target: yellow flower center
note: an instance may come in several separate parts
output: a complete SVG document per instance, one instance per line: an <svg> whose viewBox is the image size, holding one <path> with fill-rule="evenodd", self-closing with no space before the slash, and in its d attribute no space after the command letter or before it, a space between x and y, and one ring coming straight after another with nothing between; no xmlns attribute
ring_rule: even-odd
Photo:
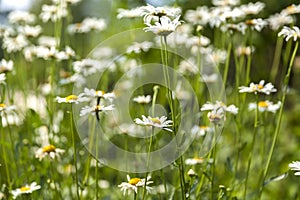
<svg viewBox="0 0 300 200"><path fill-rule="evenodd" d="M81 28L82 27L82 23L77 23L75 24L76 28Z"/></svg>
<svg viewBox="0 0 300 200"><path fill-rule="evenodd" d="M6 104L2 103L0 105L0 110L2 107L2 109L6 107Z"/></svg>
<svg viewBox="0 0 300 200"><path fill-rule="evenodd" d="M198 162L203 162L203 158L196 157L192 159L195 161Z"/></svg>
<svg viewBox="0 0 300 200"><path fill-rule="evenodd" d="M30 190L30 187L26 186L24 186L20 188L21 193L22 192L25 192Z"/></svg>
<svg viewBox="0 0 300 200"><path fill-rule="evenodd" d="M152 122L157 124L161 124L161 121L157 118L151 118L151 120Z"/></svg>
<svg viewBox="0 0 300 200"><path fill-rule="evenodd" d="M72 100L76 100L79 98L75 95L70 95L66 97L66 102L68 102Z"/></svg>
<svg viewBox="0 0 300 200"><path fill-rule="evenodd" d="M102 96L106 93L100 90L98 90L95 92L96 96Z"/></svg>
<svg viewBox="0 0 300 200"><path fill-rule="evenodd" d="M204 130L208 128L208 126L199 126L200 129L204 129Z"/></svg>
<svg viewBox="0 0 300 200"><path fill-rule="evenodd" d="M268 107L269 106L268 102L264 101L260 101L258 104L259 107L264 108Z"/></svg>
<svg viewBox="0 0 300 200"><path fill-rule="evenodd" d="M136 185L137 183L141 181L141 179L139 178L133 178L131 179L130 179L128 183L132 185Z"/></svg>
<svg viewBox="0 0 300 200"><path fill-rule="evenodd" d="M56 147L53 145L50 145L43 147L43 151L44 153L48 153L55 152Z"/></svg>
<svg viewBox="0 0 300 200"><path fill-rule="evenodd" d="M244 22L248 25L254 25L254 20L247 20Z"/></svg>
<svg viewBox="0 0 300 200"><path fill-rule="evenodd" d="M100 105L96 105L95 107L95 111L101 111L102 107Z"/></svg>
<svg viewBox="0 0 300 200"><path fill-rule="evenodd" d="M264 86L262 85L258 85L257 88L259 89L263 89Z"/></svg>

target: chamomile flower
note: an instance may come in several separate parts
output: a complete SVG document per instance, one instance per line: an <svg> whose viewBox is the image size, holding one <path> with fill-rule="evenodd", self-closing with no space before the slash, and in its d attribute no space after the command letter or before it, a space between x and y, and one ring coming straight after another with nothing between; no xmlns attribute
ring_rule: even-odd
<svg viewBox="0 0 300 200"><path fill-rule="evenodd" d="M12 195L13 195L13 199L15 199L19 196L23 194L30 194L35 191L40 189L41 187L39 184L38 186L36 182L32 182L30 185L26 184L26 185L11 191Z"/></svg>
<svg viewBox="0 0 300 200"><path fill-rule="evenodd" d="M70 33L87 33L93 31L102 31L106 29L107 25L104 19L100 18L85 18L83 21L78 23L69 25L68 29Z"/></svg>
<svg viewBox="0 0 300 200"><path fill-rule="evenodd" d="M63 60L67 60L71 58L75 57L75 55L76 55L74 50L71 47L67 46L66 47L64 51L61 51L57 52L55 56L58 60L59 61Z"/></svg>
<svg viewBox="0 0 300 200"><path fill-rule="evenodd" d="M294 42L295 41L300 38L300 31L299 27L295 26L294 26L291 28L290 28L286 26L284 26L282 30L278 33L278 36L282 36L285 37L286 42L287 41L291 38L293 38Z"/></svg>
<svg viewBox="0 0 300 200"><path fill-rule="evenodd" d="M212 1L213 5L218 6L234 6L239 4L241 2L238 0L214 0Z"/></svg>
<svg viewBox="0 0 300 200"><path fill-rule="evenodd" d="M125 196L128 190L128 194L130 194L132 190L133 191L136 193L137 193L139 187L143 188L145 185L145 181L146 183L146 188L147 192L151 192L152 188L153 187L148 186L148 185L153 183L154 182L150 180L151 178L152 177L148 176L146 181L145 177L144 179L138 178L130 178L129 174L128 176L127 174L127 181L129 182L123 182L119 185L117 186L121 188L121 191L123 191L123 193Z"/></svg>
<svg viewBox="0 0 300 200"><path fill-rule="evenodd" d="M53 145L47 145L43 147L38 149L35 154L35 157L39 159L40 161L47 156L48 156L52 159L55 159L55 157L59 157L60 155L61 154L65 152L65 150L57 148Z"/></svg>
<svg viewBox="0 0 300 200"><path fill-rule="evenodd" d="M9 72L13 70L13 64L14 64L12 60L8 60L8 61L4 59L2 59L0 63L0 73L4 73Z"/></svg>
<svg viewBox="0 0 300 200"><path fill-rule="evenodd" d="M151 102L151 96L149 95L146 96L142 95L143 96L138 96L133 98L133 101L140 104L147 104Z"/></svg>
<svg viewBox="0 0 300 200"><path fill-rule="evenodd" d="M115 94L112 92L107 92L107 93L101 90L97 90L86 88L84 88L84 92L81 95L86 97L90 99L91 98L98 98L109 99L111 100L115 98Z"/></svg>
<svg viewBox="0 0 300 200"><path fill-rule="evenodd" d="M266 20L259 18L257 19L250 19L245 21L245 24L249 26L252 30L255 30L259 32L268 24Z"/></svg>
<svg viewBox="0 0 300 200"><path fill-rule="evenodd" d="M173 20L172 21L169 17L164 16L160 17L160 22L155 22L155 25L147 24L148 27L144 28L145 32L151 31L152 32L155 34L162 36L166 36L175 31L175 30L181 23L181 21L179 21L180 16L179 16Z"/></svg>
<svg viewBox="0 0 300 200"><path fill-rule="evenodd" d="M269 112L276 113L276 111L280 108L281 104L281 102L280 101L275 104L272 102L267 100L265 101L259 101L258 104L258 108L260 112L265 112L265 111ZM256 110L257 104L255 103L250 103L248 107L249 110Z"/></svg>
<svg viewBox="0 0 300 200"><path fill-rule="evenodd" d="M102 68L101 67L102 65L100 61L92 59L84 59L80 61L77 61L73 62L73 68L76 73L79 73L83 75L84 76L88 76L96 73L97 72L101 71Z"/></svg>
<svg viewBox="0 0 300 200"><path fill-rule="evenodd" d="M87 97L85 97L81 94L77 96L77 95L72 94L66 97L61 97L57 96L55 100L59 103L75 103L77 104L81 102L85 102L89 100Z"/></svg>
<svg viewBox="0 0 300 200"><path fill-rule="evenodd" d="M13 11L9 13L8 18L9 22L12 24L30 24L34 23L36 18L35 15L26 11Z"/></svg>
<svg viewBox="0 0 300 200"><path fill-rule="evenodd" d="M186 14L185 14L184 18L186 21L195 25L205 25L209 22L210 18L210 11L208 7L204 6L200 7L197 7L196 10L187 10Z"/></svg>
<svg viewBox="0 0 300 200"><path fill-rule="evenodd" d="M105 111L109 111L114 110L114 105L105 106L101 105L98 105L94 106L86 106L82 108L80 112L80 116L83 116L89 114L93 114Z"/></svg>
<svg viewBox="0 0 300 200"><path fill-rule="evenodd" d="M167 17L173 19L173 18L177 18L179 17L181 13L181 9L180 8L168 7L155 7L149 4L146 6L144 6L140 8L141 10L141 16L144 16L144 23L147 24L151 24L152 21L157 22L161 22L162 17Z"/></svg>
<svg viewBox="0 0 300 200"><path fill-rule="evenodd" d="M21 26L18 28L19 32L23 34L28 37L37 37L42 31L42 30L41 26L38 25L34 26L24 25L26 26Z"/></svg>
<svg viewBox="0 0 300 200"><path fill-rule="evenodd" d="M195 135L196 138L199 138L201 136L205 136L207 132L208 133L213 131L212 127L208 126L201 126L195 125L197 126L193 126L191 130L191 134Z"/></svg>
<svg viewBox="0 0 300 200"><path fill-rule="evenodd" d="M134 8L129 10L120 8L120 9L117 10L118 13L117 16L118 19L127 18L136 18L141 16L142 12L142 9L141 11L140 7L136 8Z"/></svg>
<svg viewBox="0 0 300 200"><path fill-rule="evenodd" d="M152 42L144 41L140 43L136 42L134 42L134 44L128 47L126 51L128 53L135 53L137 54L143 52L141 51L145 52L149 51L149 50L153 45L153 43Z"/></svg>
<svg viewBox="0 0 300 200"><path fill-rule="evenodd" d="M293 4L289 6L282 10L281 13L288 15L290 15L300 13L300 4L297 5Z"/></svg>
<svg viewBox="0 0 300 200"><path fill-rule="evenodd" d="M9 53L20 51L25 47L28 45L28 41L25 36L26 35L20 34L16 35L18 36L12 37L5 37L2 45L5 50Z"/></svg>
<svg viewBox="0 0 300 200"><path fill-rule="evenodd" d="M209 111L217 109L222 109L227 112L231 113L235 115L238 113L238 108L236 106L232 105L226 106L223 102L219 101L215 101L217 102L214 104L209 102L204 104L201 108L200 110L203 111Z"/></svg>
<svg viewBox="0 0 300 200"><path fill-rule="evenodd" d="M208 112L207 116L210 121L211 122L217 124L223 121L225 121L225 112L223 108L219 107L220 108L215 108L209 112Z"/></svg>
<svg viewBox="0 0 300 200"><path fill-rule="evenodd" d="M267 20L271 29L276 31L281 27L284 25L292 24L294 22L294 18L292 16L281 13L276 13L278 14L271 15Z"/></svg>
<svg viewBox="0 0 300 200"><path fill-rule="evenodd" d="M67 6L66 4L48 5L44 4L42 7L42 10L39 16L42 20L44 23L50 21L55 22L62 18L67 16L68 15Z"/></svg>
<svg viewBox="0 0 300 200"><path fill-rule="evenodd" d="M16 111L16 106L13 105L9 106L4 103L0 103L0 114L4 113L7 114L11 113L15 111Z"/></svg>
<svg viewBox="0 0 300 200"><path fill-rule="evenodd" d="M142 114L142 119L137 118L134 120L136 124L146 126L150 126L158 128L161 128L168 131L173 132L172 130L167 127L172 127L172 120L167 120L167 118L166 116L158 117L149 117L151 116L146 117L143 115Z"/></svg>
<svg viewBox="0 0 300 200"><path fill-rule="evenodd" d="M195 157L193 158L189 158L185 160L185 164L188 165L193 165L202 164L204 161L204 159L199 157Z"/></svg>
<svg viewBox="0 0 300 200"><path fill-rule="evenodd" d="M293 161L293 162L289 164L289 168L294 171L296 171L295 174L296 176L300 176L300 161Z"/></svg>
<svg viewBox="0 0 300 200"><path fill-rule="evenodd" d="M240 6L239 9L246 15L251 15L249 14L255 15L262 11L265 7L265 4L261 2L257 2L253 3L251 2L247 4L245 4Z"/></svg>
<svg viewBox="0 0 300 200"><path fill-rule="evenodd" d="M253 51L254 53L254 47L246 46L238 46L236 49L236 54L239 56L244 56L242 55L249 56Z"/></svg>
<svg viewBox="0 0 300 200"><path fill-rule="evenodd" d="M249 87L243 86L239 87L239 92L242 93L246 92L249 93L255 93L255 94L259 93L263 93L269 95L269 94L277 91L277 90L272 83L267 83L266 85L264 80L261 80L258 84L252 83L251 82Z"/></svg>

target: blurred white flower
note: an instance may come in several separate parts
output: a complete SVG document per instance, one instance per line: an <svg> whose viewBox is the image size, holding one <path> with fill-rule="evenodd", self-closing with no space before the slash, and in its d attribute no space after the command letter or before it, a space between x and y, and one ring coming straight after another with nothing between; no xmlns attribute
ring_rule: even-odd
<svg viewBox="0 0 300 200"><path fill-rule="evenodd" d="M212 3L213 5L218 6L234 6L239 4L240 2L240 0L213 0Z"/></svg>
<svg viewBox="0 0 300 200"><path fill-rule="evenodd" d="M166 36L175 31L175 30L181 23L181 21L179 21L180 16L179 16L173 20L165 16L161 16L163 17L160 17L160 22L155 22L155 24L153 25L149 24L145 24L149 27L144 28L145 32L151 31L152 32L155 34L163 36Z"/></svg>
<svg viewBox="0 0 300 200"><path fill-rule="evenodd" d="M226 24L222 24L220 28L222 32L230 32L228 33L232 34L236 32L239 32L244 35L246 33L247 25L244 23L233 24L231 23L224 23Z"/></svg>
<svg viewBox="0 0 300 200"><path fill-rule="evenodd" d="M225 50L217 49L213 49L210 53L206 54L205 59L208 63L213 63L211 64L217 65L221 63L225 63L227 55L227 52Z"/></svg>
<svg viewBox="0 0 300 200"><path fill-rule="evenodd" d="M75 103L77 104L81 102L85 102L88 101L88 98L83 96L82 94L78 95L79 96L75 95L71 94L73 95L70 95L66 97L59 97L57 96L55 100L59 103Z"/></svg>
<svg viewBox="0 0 300 200"><path fill-rule="evenodd" d="M210 11L208 7L204 6L200 7L197 7L196 10L187 10L185 14L184 19L188 22L193 24L194 25L205 25L209 22L210 18Z"/></svg>
<svg viewBox="0 0 300 200"><path fill-rule="evenodd" d="M34 23L36 19L35 15L26 11L22 11L16 10L17 11L13 11L8 14L8 19L11 24L30 24Z"/></svg>
<svg viewBox="0 0 300 200"><path fill-rule="evenodd" d="M85 18L82 22L74 24L70 24L68 27L68 31L71 33L87 33L91 31L102 31L106 29L107 27L107 25L104 19L100 18Z"/></svg>
<svg viewBox="0 0 300 200"><path fill-rule="evenodd" d="M300 161L293 161L293 162L289 164L289 168L294 171L296 171L295 174L297 176L299 176L300 174Z"/></svg>
<svg viewBox="0 0 300 200"><path fill-rule="evenodd" d="M144 179L138 178L131 178L129 177L131 176L127 175L127 181L129 182L123 182L119 185L117 186L121 188L121 191L123 191L123 194L126 195L127 190L129 195L133 190L136 194L137 193L138 187L144 187L146 181L146 188L147 192L150 192L152 189L153 188L147 185L154 183L152 182L154 181L150 181L151 177L149 176L147 177L147 181L144 177Z"/></svg>
<svg viewBox="0 0 300 200"><path fill-rule="evenodd" d="M120 9L117 10L117 19L128 18L133 18L140 17L142 13L142 9L141 11L140 7L136 8L134 8L129 10L120 8Z"/></svg>
<svg viewBox="0 0 300 200"><path fill-rule="evenodd" d="M97 72L101 71L103 69L102 64L100 61L87 58L80 61L77 61L73 62L73 68L76 73L79 73L83 75L84 76L88 76L96 73Z"/></svg>
<svg viewBox="0 0 300 200"><path fill-rule="evenodd" d="M277 91L277 90L272 83L267 83L265 86L265 81L263 80L261 80L258 84L250 83L250 85L249 87L243 86L239 87L239 92L242 93L246 92L249 93L255 93L255 94L259 93L263 93L269 95L269 94Z"/></svg>
<svg viewBox="0 0 300 200"><path fill-rule="evenodd" d="M57 52L55 56L58 60L59 61L63 60L67 60L71 58L75 57L75 55L76 55L74 50L71 47L67 46L66 46L64 51Z"/></svg>
<svg viewBox="0 0 300 200"><path fill-rule="evenodd" d="M26 25L24 26L20 26L18 27L18 31L28 37L37 37L42 31L41 25L40 27L39 25L33 26Z"/></svg>
<svg viewBox="0 0 300 200"><path fill-rule="evenodd" d="M198 137L204 136L207 134L205 133L211 132L213 131L212 127L206 126L200 126L197 125L193 126L191 130L191 134L195 135L195 138L200 138Z"/></svg>
<svg viewBox="0 0 300 200"><path fill-rule="evenodd" d="M297 5L293 4L289 6L282 10L281 13L286 15L290 15L300 13L300 4Z"/></svg>
<svg viewBox="0 0 300 200"><path fill-rule="evenodd" d="M181 8L177 7L178 8L172 7L155 7L149 4L146 5L148 6L144 6L140 7L141 12L141 16L144 16L144 23L147 25L152 23L153 22L161 22L162 17L166 17L171 19L175 18L179 18L179 17L181 13Z"/></svg>
<svg viewBox="0 0 300 200"><path fill-rule="evenodd" d="M299 38L300 38L300 31L299 27L295 26L294 26L291 28L290 28L286 26L284 26L282 30L278 33L278 36L282 36L285 37L286 42L287 41L291 38L293 38L294 42L295 41Z"/></svg>
<svg viewBox="0 0 300 200"><path fill-rule="evenodd" d="M4 84L6 84L5 80L6 82L6 77L5 73L0 73L0 84L6 85Z"/></svg>
<svg viewBox="0 0 300 200"><path fill-rule="evenodd" d="M269 112L276 113L276 111L280 108L281 104L281 102L280 101L275 104L272 102L267 100L265 101L259 101L258 104L258 108L260 112L265 112L265 111ZM257 104L255 103L249 103L248 109L251 110L256 110Z"/></svg>
<svg viewBox="0 0 300 200"><path fill-rule="evenodd" d="M189 158L185 160L185 164L188 165L194 165L201 164L205 161L204 160L203 158L196 157L194 158Z"/></svg>
<svg viewBox="0 0 300 200"><path fill-rule="evenodd" d="M215 101L217 102L214 104L209 102L204 104L201 108L200 110L203 111L210 111L215 110L222 109L227 112L231 113L235 115L238 114L238 108L236 106L232 105L226 106L223 102L219 101Z"/></svg>
<svg viewBox="0 0 300 200"><path fill-rule="evenodd" d="M148 41L144 41L140 43L136 42L134 42L134 44L128 47L126 51L128 53L135 53L137 54L143 52L141 51L145 52L149 51L149 50L153 45L153 43Z"/></svg>
<svg viewBox="0 0 300 200"><path fill-rule="evenodd" d="M38 190L42 187L39 185L38 186L36 182L32 182L30 185L26 184L26 185L11 191L12 195L13 195L13 199L15 199L19 196L23 194L30 194L34 191Z"/></svg>
<svg viewBox="0 0 300 200"><path fill-rule="evenodd" d="M167 117L163 116L159 118L160 117L149 117L151 116L146 117L143 115L142 114L142 119L137 118L134 120L136 124L146 126L150 126L158 128L161 128L168 131L173 132L172 130L167 127L172 127L172 120L167 120Z"/></svg>
<svg viewBox="0 0 300 200"><path fill-rule="evenodd" d="M268 24L266 20L259 18L257 19L250 19L245 21L245 24L249 26L252 30L255 30L259 32Z"/></svg>
<svg viewBox="0 0 300 200"><path fill-rule="evenodd" d="M138 96L133 98L133 101L138 103L141 104L147 104L151 102L151 96L150 95L144 96L145 95L141 96Z"/></svg>
<svg viewBox="0 0 300 200"><path fill-rule="evenodd" d="M50 21L55 22L59 20L68 15L67 5L65 4L52 5L48 5L44 4L43 6L42 4L42 10L39 16L42 20L44 23Z"/></svg>
<svg viewBox="0 0 300 200"><path fill-rule="evenodd" d="M45 146L40 148L36 151L35 156L35 157L39 159L39 161L40 161L47 156L48 156L52 159L55 159L56 157L60 157L60 153L61 154L65 152L65 150L57 148L53 145L47 145Z"/></svg>
<svg viewBox="0 0 300 200"><path fill-rule="evenodd" d="M57 4L61 4L63 2L71 4L76 4L82 1L83 0L52 0L53 3Z"/></svg>
<svg viewBox="0 0 300 200"><path fill-rule="evenodd" d="M13 70L13 66L14 64L12 60L8 60L8 61L4 59L2 59L0 63L0 73L4 73L9 72Z"/></svg>
<svg viewBox="0 0 300 200"><path fill-rule="evenodd" d="M38 44L41 46L51 47L55 47L59 44L56 42L58 42L56 38L49 36L43 36L45 35L41 36L38 39Z"/></svg>
<svg viewBox="0 0 300 200"><path fill-rule="evenodd" d="M284 25L288 25L293 23L294 22L294 18L292 16L281 13L276 13L278 14L271 15L267 20L271 29L276 31L281 27Z"/></svg>
<svg viewBox="0 0 300 200"><path fill-rule="evenodd" d="M80 114L80 116L83 116L89 114L98 114L100 112L106 111L110 111L115 109L114 106L114 105L105 106L103 105L98 105L94 106L85 106L81 109Z"/></svg>
<svg viewBox="0 0 300 200"><path fill-rule="evenodd" d="M200 78L200 81L207 83L213 83L217 81L219 77L217 73L213 73L209 75L205 74L202 74Z"/></svg>
<svg viewBox="0 0 300 200"><path fill-rule="evenodd" d="M260 12L265 8L265 3L259 2L254 2L256 3L249 2L251 3L245 4L240 6L239 9L246 15L251 15L249 14L256 15Z"/></svg>
<svg viewBox="0 0 300 200"><path fill-rule="evenodd" d="M20 34L19 34L15 37L5 37L3 40L3 45L2 45L5 50L9 53L20 51L25 47L28 45L28 41L25 36L26 35Z"/></svg>
<svg viewBox="0 0 300 200"><path fill-rule="evenodd" d="M80 95L84 96L88 98L98 98L109 99L111 100L115 98L115 96L114 92L105 92L101 90L97 90L86 88L84 88L84 92L80 94Z"/></svg>
<svg viewBox="0 0 300 200"><path fill-rule="evenodd" d="M241 55L249 56L253 51L254 53L254 47L246 46L238 46L236 49L236 54L239 56L243 56Z"/></svg>

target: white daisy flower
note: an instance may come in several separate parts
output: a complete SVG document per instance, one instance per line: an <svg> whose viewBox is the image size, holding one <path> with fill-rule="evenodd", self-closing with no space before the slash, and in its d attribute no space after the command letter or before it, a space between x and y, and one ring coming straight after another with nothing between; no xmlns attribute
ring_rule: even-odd
<svg viewBox="0 0 300 200"><path fill-rule="evenodd" d="M238 108L236 106L232 105L226 106L223 102L219 101L215 101L217 102L214 104L209 102L204 104L201 108L200 110L203 111L210 111L218 109L222 109L227 112L231 113L235 115L238 113Z"/></svg>
<svg viewBox="0 0 300 200"><path fill-rule="evenodd" d="M76 4L82 1L83 0L65 0L66 3L72 4ZM52 2L56 4L59 4L63 1L59 0L52 0Z"/></svg>
<svg viewBox="0 0 300 200"><path fill-rule="evenodd" d="M149 95L146 96L142 95L143 96L138 96L133 98L133 101L138 103L141 104L147 104L151 102L151 96Z"/></svg>
<svg viewBox="0 0 300 200"><path fill-rule="evenodd" d="M178 18L180 16L181 12L181 8L167 7L155 7L149 4L146 5L148 6L144 6L140 7L141 11L141 16L144 16L144 23L148 25L149 23L150 25L152 21L156 22L160 22L162 17L174 18Z"/></svg>
<svg viewBox="0 0 300 200"><path fill-rule="evenodd" d="M53 145L47 145L43 147L38 149L35 154L35 157L39 159L39 161L40 161L47 156L48 156L52 159L55 159L55 157L60 157L60 153L61 154L65 152L65 150L57 148Z"/></svg>
<svg viewBox="0 0 300 200"><path fill-rule="evenodd" d="M259 18L257 19L250 19L245 21L245 24L249 26L252 30L255 30L259 32L266 26L268 25L267 21L263 19Z"/></svg>
<svg viewBox="0 0 300 200"><path fill-rule="evenodd" d="M259 83L259 84L250 83L250 85L249 87L243 86L239 87L239 92L242 93L246 92L249 93L255 93L255 94L259 93L263 93L269 95L269 94L277 91L277 89L275 89L272 83L267 83L265 86L265 81L263 80L262 79Z"/></svg>
<svg viewBox="0 0 300 200"><path fill-rule="evenodd" d="M103 68L102 69L102 64L101 62L97 60L91 59L87 58L89 59L84 59L80 61L77 61L73 62L73 68L76 73L80 73L84 76L88 76L96 73L97 72L101 71Z"/></svg>
<svg viewBox="0 0 300 200"><path fill-rule="evenodd" d="M0 73L4 73L9 72L13 70L13 66L14 64L12 60L8 60L8 61L4 59L2 59L0 63Z"/></svg>
<svg viewBox="0 0 300 200"><path fill-rule="evenodd" d="M127 190L129 195L133 190L136 194L139 186L140 187L143 188L145 185L145 181L146 183L146 188L147 192L151 192L152 188L153 187L148 186L148 185L153 183L154 182L150 180L151 178L152 177L148 176L146 181L145 177L144 179L138 178L130 178L129 174L128 176L127 174L127 181L129 182L123 182L119 185L117 186L121 188L121 191L123 191L123 194L126 195Z"/></svg>
<svg viewBox="0 0 300 200"><path fill-rule="evenodd" d="M295 174L297 176L299 176L300 174L300 161L293 161L293 162L289 164L289 168L294 171L296 171Z"/></svg>
<svg viewBox="0 0 300 200"><path fill-rule="evenodd" d="M256 15L260 12L265 8L265 4L261 2L254 2L256 3L249 2L251 3L245 4L240 6L239 9L246 15L248 15L253 14L251 15Z"/></svg>
<svg viewBox="0 0 300 200"><path fill-rule="evenodd" d="M107 93L101 90L97 90L86 88L84 88L84 92L80 95L90 98L98 98L109 99L111 100L115 98L115 94L112 92Z"/></svg>
<svg viewBox="0 0 300 200"><path fill-rule="evenodd" d="M222 32L230 32L228 33L233 34L235 32L239 32L244 35L246 33L247 25L244 23L233 24L231 23L224 23L226 24L222 24L220 28Z"/></svg>
<svg viewBox="0 0 300 200"><path fill-rule="evenodd" d="M194 165L201 164L205 161L204 160L203 158L196 157L194 158L189 158L185 160L185 164L188 165Z"/></svg>
<svg viewBox="0 0 300 200"><path fill-rule="evenodd" d="M211 132L213 131L212 127L206 126L200 126L196 125L194 126L193 126L191 130L191 134L195 135L196 138L198 138L202 136L206 135L206 133Z"/></svg>
<svg viewBox="0 0 300 200"><path fill-rule="evenodd" d="M218 6L234 6L239 4L240 2L240 0L213 0L212 3L213 5Z"/></svg>
<svg viewBox="0 0 300 200"><path fill-rule="evenodd" d="M210 52L210 53L205 56L205 60L209 63L211 63L217 65L221 63L225 63L227 56L227 52L224 50L219 49L215 49Z"/></svg>
<svg viewBox="0 0 300 200"><path fill-rule="evenodd" d="M236 54L239 56L243 56L241 55L249 56L253 51L254 53L254 47L246 46L238 46L236 49Z"/></svg>
<svg viewBox="0 0 300 200"><path fill-rule="evenodd" d="M48 5L44 4L43 6L42 4L42 10L39 16L42 20L44 23L50 21L55 22L60 19L67 16L68 14L67 5L65 4L52 5Z"/></svg>
<svg viewBox="0 0 300 200"><path fill-rule="evenodd" d="M144 28L145 32L151 31L152 32L155 34L163 36L166 36L175 31L175 30L181 23L181 21L179 21L180 16L179 16L173 20L165 16L161 16L163 17L160 17L160 22L155 22L155 25L147 24L145 24L149 27Z"/></svg>
<svg viewBox="0 0 300 200"><path fill-rule="evenodd" d="M66 47L64 51L57 52L55 56L58 60L59 61L63 60L67 60L73 57L75 57L75 55L76 55L74 50L71 47L67 46Z"/></svg>
<svg viewBox="0 0 300 200"><path fill-rule="evenodd" d="M197 7L196 10L187 10L185 14L184 19L188 22L193 24L194 25L204 25L208 24L208 23L210 19L210 11L208 7L204 6L200 7Z"/></svg>
<svg viewBox="0 0 300 200"><path fill-rule="evenodd" d="M26 11L20 11L16 10L18 11L13 11L8 14L8 19L11 24L30 24L34 23L36 19L35 15Z"/></svg>
<svg viewBox="0 0 300 200"><path fill-rule="evenodd" d="M87 33L91 31L102 31L106 29L107 27L107 25L104 19L100 18L85 18L82 22L74 24L69 25L68 29L70 33Z"/></svg>
<svg viewBox="0 0 300 200"><path fill-rule="evenodd" d="M89 114L93 114L97 113L96 114L103 111L110 111L115 109L114 106L114 105L105 106L101 105L97 105L95 106L86 106L82 108L80 112L80 116L83 116Z"/></svg>
<svg viewBox="0 0 300 200"><path fill-rule="evenodd" d="M210 122L218 124L216 123L218 123L222 121L223 120L225 120L225 113L224 109L220 107L221 108L216 108L212 110L209 112L208 112L207 116L210 121Z"/></svg>
<svg viewBox="0 0 300 200"><path fill-rule="evenodd" d="M281 107L281 103L280 101L275 104L272 102L267 100L265 101L259 101L258 104L258 108L260 112L265 112L265 111L269 112L276 113L277 110ZM257 104L253 102L254 103L249 103L248 109L251 110L256 110Z"/></svg>
<svg viewBox="0 0 300 200"><path fill-rule="evenodd" d="M9 106L3 103L0 103L0 113L2 116L2 113L8 114L13 112L16 111L16 106L14 105Z"/></svg>
<svg viewBox="0 0 300 200"><path fill-rule="evenodd" d="M9 53L16 52L21 50L28 45L28 41L25 36L26 35L20 34L19 34L15 37L5 37L3 40L3 48Z"/></svg>
<svg viewBox="0 0 300 200"><path fill-rule="evenodd" d="M142 52L142 51L145 52L149 51L149 50L153 45L153 43L152 42L144 41L145 42L137 43L139 42L134 42L134 44L128 47L126 51L128 53L134 53L138 54Z"/></svg>
<svg viewBox="0 0 300 200"><path fill-rule="evenodd" d="M172 130L167 127L172 127L172 120L167 120L167 117L163 116L159 118L160 117L149 117L151 116L146 117L143 115L142 114L142 119L137 118L134 120L136 124L146 126L150 126L158 128L161 128L168 131L173 132Z"/></svg>
<svg viewBox="0 0 300 200"><path fill-rule="evenodd" d="M300 13L300 4L297 5L293 4L289 6L282 10L281 13L288 15L296 14Z"/></svg>
<svg viewBox="0 0 300 200"><path fill-rule="evenodd" d="M12 195L13 195L13 199L15 199L19 196L23 194L30 194L34 191L38 190L42 187L39 185L38 186L36 182L32 182L30 185L26 184L26 185L11 191Z"/></svg>
<svg viewBox="0 0 300 200"><path fill-rule="evenodd" d="M294 18L292 16L281 13L276 13L278 14L271 15L267 20L271 29L276 31L281 27L284 25L292 24L294 22Z"/></svg>
<svg viewBox="0 0 300 200"><path fill-rule="evenodd" d="M134 8L129 10L120 8L120 9L117 10L117 19L128 18L133 18L140 17L142 13L142 9L141 11L140 7L136 8Z"/></svg>
<svg viewBox="0 0 300 200"><path fill-rule="evenodd" d="M59 103L75 103L77 104L81 102L85 102L89 100L87 97L85 97L81 94L77 96L78 95L71 94L73 95L70 95L66 97L59 97L57 96L55 100Z"/></svg>
<svg viewBox="0 0 300 200"><path fill-rule="evenodd" d="M217 81L219 77L217 73L213 73L209 75L205 74L202 74L200 78L201 83L202 82L209 83L213 83Z"/></svg>
<svg viewBox="0 0 300 200"><path fill-rule="evenodd" d="M300 31L299 27L295 26L294 26L291 28L290 28L286 26L284 26L282 30L278 33L278 36L282 36L285 37L286 42L287 41L291 38L293 38L294 42L295 41L299 38L300 38Z"/></svg>
<svg viewBox="0 0 300 200"><path fill-rule="evenodd" d="M34 26L24 25L26 26L22 26L18 27L18 31L28 37L37 37L42 31L42 30L41 26L38 25Z"/></svg>
<svg viewBox="0 0 300 200"><path fill-rule="evenodd" d="M41 58L45 60L48 60L56 58L57 53L58 55L58 51L53 45L52 47L40 46L36 46L34 50L34 52L38 58Z"/></svg>
<svg viewBox="0 0 300 200"><path fill-rule="evenodd" d="M47 36L40 36L38 39L38 45L42 46L51 47L56 47L58 44L58 42L56 38L55 37Z"/></svg>
<svg viewBox="0 0 300 200"><path fill-rule="evenodd" d="M196 172L192 169L189 169L189 171L187 173L188 176L192 177L197 176Z"/></svg>

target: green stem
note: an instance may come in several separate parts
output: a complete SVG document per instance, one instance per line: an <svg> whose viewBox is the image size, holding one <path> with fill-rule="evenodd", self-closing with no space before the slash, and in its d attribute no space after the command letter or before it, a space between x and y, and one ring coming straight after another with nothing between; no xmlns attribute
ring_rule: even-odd
<svg viewBox="0 0 300 200"><path fill-rule="evenodd" d="M258 119L259 115L258 100L258 95L256 95L256 110L255 114L254 129L253 136L251 144L250 151L248 159L247 171L246 176L245 183L244 196L244 200L246 199L247 192L248 180L250 172L251 165L253 152L255 142L257 133L258 131Z"/></svg>
<svg viewBox="0 0 300 200"><path fill-rule="evenodd" d="M77 153L75 139L75 133L73 129L73 114L74 113L70 112L70 120L71 130L72 140L73 152L74 150L73 155L75 171L75 177L76 187L76 191L77 199L80 199L79 190L78 174L77 161Z"/></svg>
<svg viewBox="0 0 300 200"><path fill-rule="evenodd" d="M275 148L278 138L282 120L283 112L283 110L286 98L288 83L290 79L290 76L292 68L296 55L299 46L299 42L297 41L294 48L291 59L289 65L287 73L284 80L284 88L283 95L281 101L281 107L280 107L278 120L276 124L275 133L273 138L272 143L268 157L265 168L263 173L262 180L260 187L259 198L260 200L263 190L264 186L264 182L268 173L271 161Z"/></svg>
<svg viewBox="0 0 300 200"><path fill-rule="evenodd" d="M279 72L279 67L280 57L282 49L283 43L283 39L282 37L278 37L276 43L275 52L273 62L271 69L271 81L274 82L276 81L276 78Z"/></svg>

